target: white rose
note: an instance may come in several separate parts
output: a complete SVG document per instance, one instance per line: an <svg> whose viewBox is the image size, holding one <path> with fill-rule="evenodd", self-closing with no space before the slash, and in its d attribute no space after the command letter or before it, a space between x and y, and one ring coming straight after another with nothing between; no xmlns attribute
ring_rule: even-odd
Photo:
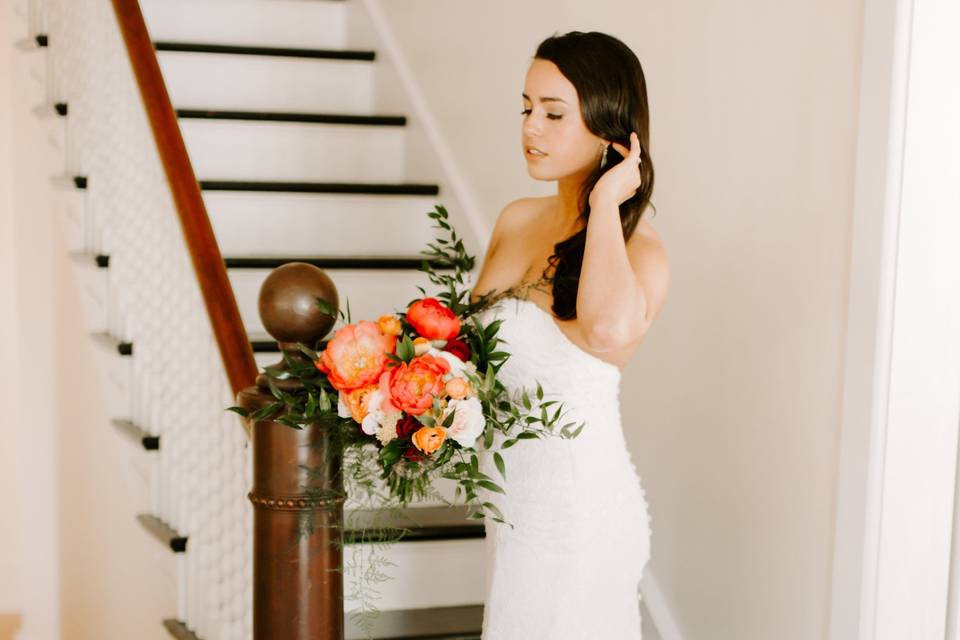
<svg viewBox="0 0 960 640"><path fill-rule="evenodd" d="M450 400L440 422L444 422L450 411L454 411L454 417L450 426L447 430L447 436L453 439L463 447L472 447L483 432L485 421L482 411L482 405L479 399L475 397L470 397L459 400L455 399Z"/></svg>

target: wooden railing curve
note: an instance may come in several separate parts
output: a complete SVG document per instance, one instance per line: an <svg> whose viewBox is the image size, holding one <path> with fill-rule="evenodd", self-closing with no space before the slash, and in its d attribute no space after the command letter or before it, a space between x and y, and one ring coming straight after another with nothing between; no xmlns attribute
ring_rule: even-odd
<svg viewBox="0 0 960 640"><path fill-rule="evenodd" d="M231 389L234 395L256 383L257 367L253 352L202 196L160 68L153 43L149 35L138 0L111 0L173 198L197 279Z"/></svg>

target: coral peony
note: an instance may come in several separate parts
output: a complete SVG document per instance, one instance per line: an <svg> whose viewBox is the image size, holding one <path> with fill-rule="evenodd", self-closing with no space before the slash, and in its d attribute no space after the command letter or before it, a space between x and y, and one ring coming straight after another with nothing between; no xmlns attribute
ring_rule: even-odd
<svg viewBox="0 0 960 640"><path fill-rule="evenodd" d="M444 375L450 371L450 365L446 360L428 353L414 358L408 363L403 363L384 372L380 379L380 389L389 396L382 401L381 408L386 411L398 409L414 416L420 415L432 407L433 397L442 397L445 389Z"/></svg>
<svg viewBox="0 0 960 640"><path fill-rule="evenodd" d="M372 384L376 384L388 361L387 354L395 352L396 336L382 334L377 323L362 320L354 324L349 324L339 329L315 364L320 371L326 374L332 386L340 391L348 391Z"/></svg>
<svg viewBox="0 0 960 640"><path fill-rule="evenodd" d="M415 302L410 306L406 313L407 322L416 330L419 335L431 340L439 339L450 340L459 334L461 327L460 321L454 313L435 298L431 297L426 297Z"/></svg>

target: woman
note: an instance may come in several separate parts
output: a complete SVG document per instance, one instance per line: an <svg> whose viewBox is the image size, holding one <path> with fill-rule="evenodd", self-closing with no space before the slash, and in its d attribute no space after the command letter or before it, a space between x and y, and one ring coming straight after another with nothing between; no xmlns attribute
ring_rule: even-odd
<svg viewBox="0 0 960 640"><path fill-rule="evenodd" d="M522 146L531 178L557 181L556 195L512 201L499 215L471 300L502 320L499 334L511 356L497 374L509 391L542 385L546 399L562 403L565 411L559 423L586 423L575 438L550 437L500 450L506 464L506 479L500 476L488 451L482 457L482 471L498 480L507 495L483 490L483 499L495 503L511 526L486 521L487 580L483 627L483 640L640 639L641 631L638 585L650 553L650 519L641 482L624 440L619 410L619 387L622 370L649 330L665 299L669 276L668 259L656 231L641 217L652 195L654 173L649 151L649 119L644 74L636 55L621 41L604 33L576 31L542 41L526 74L523 96ZM499 450L503 438L499 434L492 449Z"/></svg>

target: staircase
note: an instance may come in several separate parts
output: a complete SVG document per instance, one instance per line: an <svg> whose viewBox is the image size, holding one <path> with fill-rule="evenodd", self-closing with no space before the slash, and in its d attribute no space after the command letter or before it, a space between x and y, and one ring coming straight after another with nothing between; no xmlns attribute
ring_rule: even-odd
<svg viewBox="0 0 960 640"><path fill-rule="evenodd" d="M456 198L441 195L440 181L423 179L432 169L415 165L417 151L430 148L424 140L415 140L406 114L380 110L388 73L374 49L364 45L363 7L336 0L143 0L141 7L259 367L278 362L281 354L262 326L255 306L260 285L272 268L290 261L307 261L328 271L355 320L402 308L431 284L420 270L419 253L434 234L426 214L439 200L456 211ZM45 2L22 3L26 34L18 43L37 80L36 115L49 123L48 143L64 153L64 171L51 179L61 193L63 224L83 293L85 320L102 356L102 368L109 386L112 427L129 445L133 483L142 511L130 515L175 558L178 607L162 624L176 638L239 638L251 636L249 461L236 417L221 411L233 401L221 388L205 401L222 433L233 432L233 443L210 443L223 454L206 483L233 475L227 513L192 530L205 517L192 516L169 489L170 477L187 471L188 441L149 400L157 350L136 339L145 329L128 325L118 302L131 274L114 272L116 261L137 258L112 230L111 205L96 184L128 177L97 173L89 157L100 152L94 131L111 123L90 123L93 110L76 103L98 100L70 82L89 74L98 60L76 60L81 51L56 47L94 23L99 34L116 28L104 0ZM422 502L405 514L410 533L386 552L394 579L379 588L374 638L479 638L482 615L482 522L465 519L465 510L438 502ZM213 597L203 594L201 574L216 574L226 579ZM349 638L367 637L352 621L350 599L345 600ZM177 293L155 275L148 286L161 297ZM348 500L346 507L355 515L377 515ZM356 548L362 532L347 530L347 542ZM345 594L351 594L354 579L346 575ZM440 489L452 501L452 483ZM225 540L214 534L234 530ZM102 74L119 73L103 66Z"/></svg>
<svg viewBox="0 0 960 640"><path fill-rule="evenodd" d="M258 287L273 268L290 261L311 262L327 271L355 320L401 309L431 286L417 256L435 234L425 213L444 202L472 254L478 254L480 224L459 214L466 209L436 155L392 61L382 59L371 4L336 0L141 0L141 7L258 366L276 363L281 354L262 326L257 310ZM233 403L179 239L166 185L152 153L108 0L17 0L24 36L17 42L36 82L35 115L48 123L47 143L63 153L64 165L51 179L61 195L62 223L83 293L85 322L100 349L114 431L129 447L131 488L141 509L129 516L170 553L178 606L162 624L174 638L231 639L252 638L250 460L242 428L223 408ZM382 639L463 639L480 637L483 590L483 522L466 519L464 508L428 500L407 511L408 537L387 549L392 580L381 586L373 605L382 610L371 637ZM349 639L369 637L352 622L350 599L345 600ZM348 500L345 508L358 516L376 517L375 510ZM172 410L157 398L183 398L183 409ZM351 542L344 562L371 545ZM444 483L439 492L453 502L453 483ZM345 594L354 591L356 577L345 574ZM644 609L645 639L653 635ZM346 531L348 543L360 531Z"/></svg>

